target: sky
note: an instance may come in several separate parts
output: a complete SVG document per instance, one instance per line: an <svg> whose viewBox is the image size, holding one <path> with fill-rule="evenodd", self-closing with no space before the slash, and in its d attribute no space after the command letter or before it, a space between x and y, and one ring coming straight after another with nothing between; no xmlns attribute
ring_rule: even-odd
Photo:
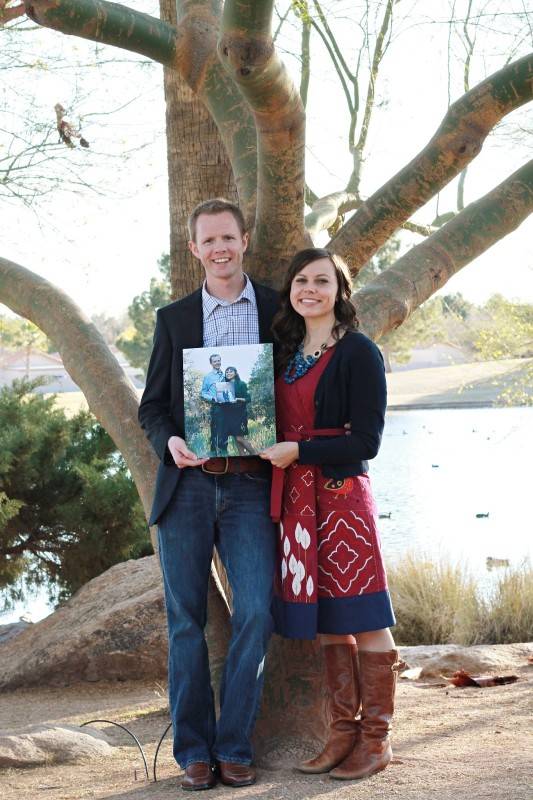
<svg viewBox="0 0 533 800"><path fill-rule="evenodd" d="M61 101L73 122L83 119L83 133L91 145L90 150L59 148L63 164L48 163L41 169L59 173L62 181L29 209L16 199L0 195L3 227L1 255L31 269L63 288L87 313L121 314L134 296L147 288L151 277L157 274L157 259L168 250L169 237L162 67L152 64L138 65L139 59L131 54L40 29L23 32L21 58L35 67L4 72L11 78L0 89L1 130L11 130L25 117L28 129L35 122L42 127L54 117L53 106ZM426 144L445 114L448 102L462 95L463 50L459 37L448 27L450 0L398 4L392 37L376 85L376 111L372 118L362 184L363 194L370 195ZM350 170L343 94L321 43L312 40L312 76L309 102L306 168L309 186L320 196L343 188ZM533 223L531 219L448 282L444 292L461 291L469 300L482 303L495 291L516 299L533 301ZM466 202L477 199L531 157L531 137L518 129L531 129L531 109L523 108L511 114L488 141L467 173ZM512 31L512 17L488 15L498 7L507 13L525 8L521 0L485 1L471 68L473 85L501 66L516 44L514 37L494 31L495 27ZM352 68L361 50L363 67L368 60L355 19L364 3L336 0L330 22ZM278 39L278 47L297 82L298 69L296 24L288 19ZM454 208L456 180L413 217L417 222L430 223L437 213ZM421 240L412 234L402 236L404 250ZM136 2L143 11L156 12L153 1ZM517 55L527 51L528 28ZM77 184L74 192L67 178L69 171ZM468 3L456 0L456 14ZM448 42L452 58L448 81ZM69 66L74 58L81 66L75 71ZM11 142L0 133L4 150ZM95 61L104 62L98 70L91 66Z"/></svg>

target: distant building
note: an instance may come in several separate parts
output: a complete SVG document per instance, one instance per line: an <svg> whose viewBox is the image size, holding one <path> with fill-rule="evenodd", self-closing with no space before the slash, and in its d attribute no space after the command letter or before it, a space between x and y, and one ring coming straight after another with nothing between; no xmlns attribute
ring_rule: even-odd
<svg viewBox="0 0 533 800"><path fill-rule="evenodd" d="M24 348L14 351L0 348L0 386L10 386L14 379L27 378L31 380L42 377L46 379L46 383L36 389L37 393L50 393L79 392L80 388L73 381L66 370L58 353L50 354L33 348L29 349ZM144 378L140 370L131 366L122 353L115 346L110 346L110 350L116 358L119 364L133 383L134 387L138 389L144 387Z"/></svg>

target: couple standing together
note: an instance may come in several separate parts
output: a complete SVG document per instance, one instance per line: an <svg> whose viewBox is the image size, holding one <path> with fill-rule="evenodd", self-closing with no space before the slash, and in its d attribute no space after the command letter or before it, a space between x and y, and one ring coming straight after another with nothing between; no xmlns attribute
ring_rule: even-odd
<svg viewBox="0 0 533 800"><path fill-rule="evenodd" d="M215 456L220 455L228 457L228 440L231 435L234 439L239 456L258 453L247 438L248 432L248 421L247 404L251 400L246 383L242 381L235 367L229 366L222 370L222 360L219 353L210 354L209 361L211 370L203 379L200 395L201 399L210 404L210 455Z"/></svg>
<svg viewBox="0 0 533 800"><path fill-rule="evenodd" d="M150 524L157 524L169 631L169 695L176 761L185 771L181 785L188 790L213 788L218 780L234 788L255 782L251 737L261 698L265 657L272 630L289 638L314 638L319 635L323 648L330 716L328 742L317 757L298 766L305 773L328 773L339 780L360 778L385 768L392 757L389 736L399 658L389 628L394 622L375 524L375 511L368 481L366 461L378 453L387 397L383 363L378 348L358 330L349 273L341 260L322 249L301 250L293 259L280 294L256 283L243 274L242 261L249 240L240 208L220 198L197 205L189 218L190 250L205 268L206 280L197 292L158 310L153 350L139 413L140 422L160 459ZM182 349L271 342L275 344L278 443L254 457L199 459L184 442ZM212 551L216 544L233 592L232 635L220 685L220 713L217 721L204 632Z"/></svg>

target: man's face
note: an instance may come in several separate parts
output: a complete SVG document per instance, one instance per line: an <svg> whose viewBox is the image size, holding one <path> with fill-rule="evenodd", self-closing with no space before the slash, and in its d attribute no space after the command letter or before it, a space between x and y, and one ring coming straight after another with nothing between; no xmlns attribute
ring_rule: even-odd
<svg viewBox="0 0 533 800"><path fill-rule="evenodd" d="M242 273L243 256L248 244L248 234L241 235L240 229L233 215L228 210L214 215L201 213L196 222L196 241L189 241L189 247L194 256L200 260L205 270L208 283L210 278L228 280Z"/></svg>
<svg viewBox="0 0 533 800"><path fill-rule="evenodd" d="M214 371L220 371L221 367L221 357L219 356L214 356L211 360L211 364Z"/></svg>

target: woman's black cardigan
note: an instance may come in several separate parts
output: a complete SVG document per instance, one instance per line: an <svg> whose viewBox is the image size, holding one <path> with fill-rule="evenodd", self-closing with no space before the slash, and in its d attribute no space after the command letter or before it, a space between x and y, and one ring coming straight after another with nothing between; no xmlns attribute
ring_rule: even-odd
<svg viewBox="0 0 533 800"><path fill-rule="evenodd" d="M368 472L367 460L375 457L379 449L384 425L387 393L383 358L378 348L367 336L355 330L346 333L336 345L333 354L318 383L314 398L315 410L315 428L340 428L350 421L352 434L326 438L320 438L299 442L299 463L320 465L325 476L340 479Z"/></svg>

